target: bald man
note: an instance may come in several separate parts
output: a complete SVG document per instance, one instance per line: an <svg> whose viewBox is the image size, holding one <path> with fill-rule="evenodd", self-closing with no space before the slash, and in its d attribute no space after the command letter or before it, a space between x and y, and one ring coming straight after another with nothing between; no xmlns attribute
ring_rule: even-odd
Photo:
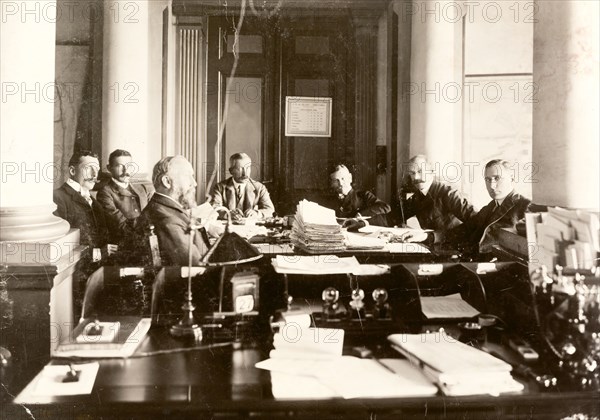
<svg viewBox="0 0 600 420"><path fill-rule="evenodd" d="M399 215L403 223L411 217L416 216L422 229L430 229L434 231L428 238L418 237L413 237L412 234L407 234L404 239L408 241L415 241L422 242L426 240L438 243L443 242L448 231L473 217L478 212L457 190L435 178L433 169L431 164L424 155L416 155L409 160L405 173L405 180L408 184L406 192L413 192L412 196L405 200L401 195L403 214Z"/></svg>
<svg viewBox="0 0 600 420"><path fill-rule="evenodd" d="M155 192L145 209L143 210L139 224L141 229L147 230L149 225L153 225L157 236L163 266L175 265L188 266L188 261L191 209L196 207L196 182L193 167L183 156L170 156L162 159L153 167L153 181ZM195 233L192 248L192 265L197 265L202 257L207 252L207 247L201 238L201 234Z"/></svg>

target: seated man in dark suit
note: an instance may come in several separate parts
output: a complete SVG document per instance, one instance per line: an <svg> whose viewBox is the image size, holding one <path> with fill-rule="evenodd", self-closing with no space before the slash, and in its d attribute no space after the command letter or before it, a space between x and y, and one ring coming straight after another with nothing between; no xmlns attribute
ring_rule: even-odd
<svg viewBox="0 0 600 420"><path fill-rule="evenodd" d="M532 202L516 192L514 182L514 174L511 168L511 163L505 160L496 159L487 163L485 167L485 181L487 189L492 201L482 208L477 215L466 223L464 228L457 231L464 234L462 243L466 251L485 253L491 251L493 245L498 244L497 231L501 228L514 228L517 222L525 217L525 213Z"/></svg>
<svg viewBox="0 0 600 420"><path fill-rule="evenodd" d="M132 161L131 155L128 151L117 149L110 154L107 167L113 178L98 191L97 199L105 213L110 243L119 245L124 237L133 232L136 221L147 204L152 194L151 190L143 184L136 184L130 183L130 179L136 168Z"/></svg>
<svg viewBox="0 0 600 420"><path fill-rule="evenodd" d="M330 184L332 188L337 195L338 200L336 209L336 216L349 219L344 222L343 227L347 227L350 230L356 230L369 224L383 226L387 226L387 222L386 215L390 212L391 208L388 204L378 199L371 191L354 189L352 185L352 175L345 165L340 164L336 166L334 171L330 175ZM369 219L362 219L362 217L368 217Z"/></svg>
<svg viewBox="0 0 600 420"><path fill-rule="evenodd" d="M498 243L496 232L500 228L514 228L517 222L524 217L531 201L515 192L514 177L509 161L496 159L487 163L485 167L485 181L487 190L492 200L475 215L464 223L449 231L446 238L447 242L469 255L490 252L493 245ZM420 238L411 238L415 240Z"/></svg>
<svg viewBox="0 0 600 420"><path fill-rule="evenodd" d="M176 265L187 266L189 248L191 217L191 209L196 207L196 184L194 171L190 163L182 156L170 156L160 160L154 167L152 176L155 192L142 214L137 227L138 232L147 232L147 228L152 225L157 236L163 266ZM192 264L197 265L207 250L199 232L195 232L192 248Z"/></svg>
<svg viewBox="0 0 600 420"><path fill-rule="evenodd" d="M403 225L411 217L415 216L419 222L421 229L433 229L426 241L438 243L445 242L444 237L448 231L465 222L475 215L477 211L459 191L435 178L433 168L424 155L416 155L409 160L405 174L405 184L400 194L400 220ZM415 241L424 237L413 238L413 235L423 235L418 233L408 233L402 238L406 241ZM406 199L402 196L406 193L413 193L411 197Z"/></svg>
<svg viewBox="0 0 600 420"><path fill-rule="evenodd" d="M100 251L99 249L107 243L107 234L103 211L95 199L89 194L96 182L100 168L97 155L89 151L82 150L74 153L69 162L69 179L59 188L53 191L53 200L57 206L55 215L68 221L72 228L80 228L80 244L90 246L90 253L95 260L99 259Z"/></svg>
<svg viewBox="0 0 600 420"><path fill-rule="evenodd" d="M261 219L271 217L274 212L274 206L269 195L267 188L261 183L250 178L252 161L246 153L235 153L230 158L230 166L229 171L232 176L226 180L221 182L216 185L212 193L212 207L223 206L229 209L234 220L245 218Z"/></svg>

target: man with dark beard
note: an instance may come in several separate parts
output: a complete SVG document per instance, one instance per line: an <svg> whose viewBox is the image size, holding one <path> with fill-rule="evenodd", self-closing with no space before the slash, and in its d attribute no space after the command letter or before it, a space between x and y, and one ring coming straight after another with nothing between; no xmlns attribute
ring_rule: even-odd
<svg viewBox="0 0 600 420"><path fill-rule="evenodd" d="M190 227L190 212L196 205L195 197L196 193L196 183L192 166L184 157L179 155L162 158L154 167L152 180L154 185L155 192L142 214L141 226L147 228L152 225L158 238L159 247L163 266L173 265L188 266L188 258ZM197 265L207 249L199 233L195 233L192 251L192 264Z"/></svg>

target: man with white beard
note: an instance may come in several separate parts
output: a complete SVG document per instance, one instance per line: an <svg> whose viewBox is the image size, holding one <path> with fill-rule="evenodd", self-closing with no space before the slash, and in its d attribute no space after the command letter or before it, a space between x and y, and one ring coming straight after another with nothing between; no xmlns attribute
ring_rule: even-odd
<svg viewBox="0 0 600 420"><path fill-rule="evenodd" d="M148 226L153 225L157 236L163 266L176 265L183 266L188 265L188 257L190 226L190 210L196 207L195 195L197 186L192 165L181 155L162 158L154 167L152 178L155 190L154 195L142 213L142 221L141 226ZM192 249L192 264L197 266L202 256L206 253L207 248L199 233L194 234L194 243Z"/></svg>

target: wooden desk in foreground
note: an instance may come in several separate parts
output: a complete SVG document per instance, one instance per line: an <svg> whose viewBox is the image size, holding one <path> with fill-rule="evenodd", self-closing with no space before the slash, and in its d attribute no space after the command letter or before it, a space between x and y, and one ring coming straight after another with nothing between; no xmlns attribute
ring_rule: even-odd
<svg viewBox="0 0 600 420"><path fill-rule="evenodd" d="M92 393L84 396L40 397L32 394L34 384L30 384L3 412L6 419L29 418L25 410L30 410L35 418L167 418L249 418L268 419L289 417L307 419L422 418L558 418L579 413L599 416L598 392L572 392L565 388L552 392L541 392L534 384L525 381L525 391L519 394L494 397L487 395L460 397L448 397L440 395L419 398L280 400L275 399L269 372L255 368L255 363L266 358L271 344L264 342L259 345L188 348L183 351L126 359L107 359L99 361L100 367ZM180 347L181 343L169 337L164 329L158 328L151 331L136 354ZM386 352L385 343L365 342L367 346L378 352Z"/></svg>

